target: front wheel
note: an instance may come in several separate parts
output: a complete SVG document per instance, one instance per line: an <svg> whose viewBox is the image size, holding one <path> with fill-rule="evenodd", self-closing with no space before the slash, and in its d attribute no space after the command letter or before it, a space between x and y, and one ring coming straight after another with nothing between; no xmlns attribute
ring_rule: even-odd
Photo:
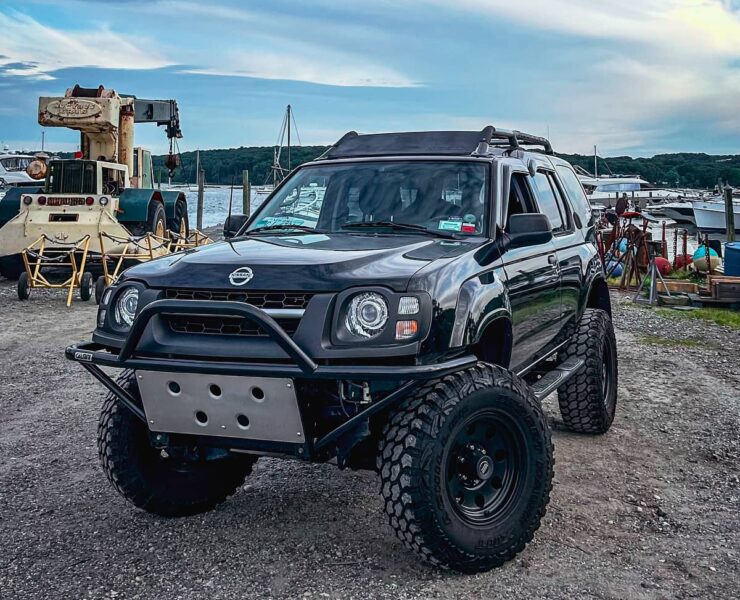
<svg viewBox="0 0 740 600"><path fill-rule="evenodd" d="M103 404L98 429L98 450L103 469L116 490L125 498L137 507L161 516L174 517L191 515L210 510L235 492L243 483L256 459L247 455L233 455L212 460L190 454L172 455L151 445L147 425L122 405L110 393ZM119 376L118 383L135 398L140 400L134 372L126 370Z"/></svg>
<svg viewBox="0 0 740 600"><path fill-rule="evenodd" d="M29 280L28 274L25 272L23 272L18 279L17 292L19 300L24 301L29 299L31 290Z"/></svg>
<svg viewBox="0 0 740 600"><path fill-rule="evenodd" d="M381 441L378 462L382 485L381 491L391 526L405 545L433 564L469 573L486 571L511 559L531 540L545 512L551 488L554 460L549 428L540 406L531 391L521 379L503 368L479 362L475 367L431 382L401 404L392 414Z"/></svg>

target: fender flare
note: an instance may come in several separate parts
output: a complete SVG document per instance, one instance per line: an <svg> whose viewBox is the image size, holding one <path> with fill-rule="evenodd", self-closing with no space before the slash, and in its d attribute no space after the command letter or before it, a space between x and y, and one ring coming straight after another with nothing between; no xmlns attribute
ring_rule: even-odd
<svg viewBox="0 0 740 600"><path fill-rule="evenodd" d="M118 221L121 223L137 223L146 222L148 215L149 207L151 202L160 202L164 204L164 199L160 190L148 189L126 188L119 197L119 206Z"/></svg>
<svg viewBox="0 0 740 600"><path fill-rule="evenodd" d="M175 218L175 211L177 203L180 202L184 203L186 212L187 212L187 200L185 195L182 191L176 190L160 190L159 193L164 203L166 218L168 222L169 222Z"/></svg>

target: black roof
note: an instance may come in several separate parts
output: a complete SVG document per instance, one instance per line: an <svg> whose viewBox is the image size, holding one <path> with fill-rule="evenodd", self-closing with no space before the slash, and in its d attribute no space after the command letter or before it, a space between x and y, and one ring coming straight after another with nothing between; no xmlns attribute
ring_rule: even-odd
<svg viewBox="0 0 740 600"><path fill-rule="evenodd" d="M515 150L520 148L520 144L541 146L547 154L552 154L552 149L547 139L515 131L504 130L489 126L480 131L436 131L366 134L361 135L353 131L347 133L319 158L327 159L398 155L442 155L457 156L484 155L488 153L491 145Z"/></svg>

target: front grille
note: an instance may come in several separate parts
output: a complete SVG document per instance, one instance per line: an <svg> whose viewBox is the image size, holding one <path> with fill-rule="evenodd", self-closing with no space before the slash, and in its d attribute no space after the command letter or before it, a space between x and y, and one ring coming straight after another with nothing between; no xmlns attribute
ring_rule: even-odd
<svg viewBox="0 0 740 600"><path fill-rule="evenodd" d="M246 292L234 291L222 291L179 289L172 288L166 290L165 295L166 299L199 300L228 301L243 302L260 309L305 309L313 295L299 292L250 291Z"/></svg>
<svg viewBox="0 0 740 600"><path fill-rule="evenodd" d="M239 317L200 316L195 315L165 315L163 318L173 332L178 333L215 335L228 335L262 337L269 335L264 330L251 320ZM290 337L294 334L299 324L300 319L275 319L278 324Z"/></svg>

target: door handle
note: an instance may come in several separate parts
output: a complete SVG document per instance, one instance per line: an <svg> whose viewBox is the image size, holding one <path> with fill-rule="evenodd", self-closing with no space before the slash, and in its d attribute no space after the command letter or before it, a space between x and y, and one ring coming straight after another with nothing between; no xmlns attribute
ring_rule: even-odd
<svg viewBox="0 0 740 600"><path fill-rule="evenodd" d="M556 255L552 254L550 255L548 255L548 263L552 265L557 265L557 260Z"/></svg>

